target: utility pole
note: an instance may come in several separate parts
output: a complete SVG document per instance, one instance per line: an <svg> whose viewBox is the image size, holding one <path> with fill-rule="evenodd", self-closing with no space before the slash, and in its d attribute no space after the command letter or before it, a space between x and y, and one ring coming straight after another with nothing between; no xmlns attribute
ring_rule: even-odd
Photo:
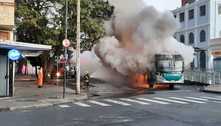
<svg viewBox="0 0 221 126"><path fill-rule="evenodd" d="M76 58L77 64L77 76L76 79L77 77L76 82L76 93L79 94L80 94L80 0L77 0L77 60Z"/></svg>
<svg viewBox="0 0 221 126"><path fill-rule="evenodd" d="M64 76L63 91L63 98L65 98L65 91L66 93L65 89L66 91L67 79L67 57L68 59L67 52L67 47L64 47L64 56L65 60L64 67ZM68 13L68 0L66 0L65 3L65 37L66 41L68 39L67 36L68 38L67 33L67 29L68 19L67 21Z"/></svg>

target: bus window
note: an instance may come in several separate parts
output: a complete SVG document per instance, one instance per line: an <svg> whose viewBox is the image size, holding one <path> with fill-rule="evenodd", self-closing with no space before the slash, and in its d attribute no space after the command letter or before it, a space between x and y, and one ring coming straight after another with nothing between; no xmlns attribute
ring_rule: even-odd
<svg viewBox="0 0 221 126"><path fill-rule="evenodd" d="M162 60L158 62L158 68L157 69L161 71L169 71L171 68L171 61L169 60Z"/></svg>
<svg viewBox="0 0 221 126"><path fill-rule="evenodd" d="M175 61L175 71L183 71L183 61Z"/></svg>

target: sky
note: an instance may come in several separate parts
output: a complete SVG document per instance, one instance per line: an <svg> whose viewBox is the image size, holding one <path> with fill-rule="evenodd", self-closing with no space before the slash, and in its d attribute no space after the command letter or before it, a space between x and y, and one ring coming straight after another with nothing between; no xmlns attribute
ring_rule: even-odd
<svg viewBox="0 0 221 126"><path fill-rule="evenodd" d="M167 10L171 10L176 9L176 8L181 6L181 0L144 0L144 2L148 5L152 5L158 9L158 10L162 11Z"/></svg>

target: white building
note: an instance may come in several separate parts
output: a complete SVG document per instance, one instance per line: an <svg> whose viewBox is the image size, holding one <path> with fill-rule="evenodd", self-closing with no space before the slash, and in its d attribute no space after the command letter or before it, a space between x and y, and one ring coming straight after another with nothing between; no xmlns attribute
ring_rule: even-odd
<svg viewBox="0 0 221 126"><path fill-rule="evenodd" d="M186 2L179 8L176 9L172 11L174 15L174 16L180 23L180 28L174 35L177 40L184 43L188 45L192 45L196 50L196 55L193 63L194 68L207 69L215 69L214 65L217 65L217 61L221 56L221 45L220 47L220 48L215 48L214 45L221 44L221 39L217 39L221 37L221 0L189 0L190 4L187 2L188 0L182 0L182 2ZM216 44L212 44L214 40L216 40ZM220 42L217 43L217 40L220 40ZM216 60L216 63L212 62ZM221 62L221 57L220 59L220 64Z"/></svg>

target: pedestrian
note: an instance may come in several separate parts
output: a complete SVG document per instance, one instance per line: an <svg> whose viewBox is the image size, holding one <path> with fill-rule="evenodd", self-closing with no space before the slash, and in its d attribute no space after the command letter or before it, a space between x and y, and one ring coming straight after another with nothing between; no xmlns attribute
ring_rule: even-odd
<svg viewBox="0 0 221 126"><path fill-rule="evenodd" d="M38 75L37 80L37 84L38 88L42 88L43 86L43 68L41 67L40 66Z"/></svg>
<svg viewBox="0 0 221 126"><path fill-rule="evenodd" d="M90 83L89 85L90 81L90 76L88 72L86 72L86 74L84 76L84 85L88 87L89 87Z"/></svg>
<svg viewBox="0 0 221 126"><path fill-rule="evenodd" d="M150 88L153 88L155 83L156 83L156 78L155 73L156 72L153 71L149 72L149 82Z"/></svg>

